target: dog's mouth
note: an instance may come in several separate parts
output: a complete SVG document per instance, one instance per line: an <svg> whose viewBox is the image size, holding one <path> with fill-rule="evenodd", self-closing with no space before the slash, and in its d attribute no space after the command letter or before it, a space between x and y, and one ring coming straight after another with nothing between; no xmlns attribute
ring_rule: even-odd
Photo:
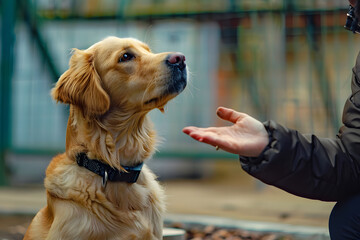
<svg viewBox="0 0 360 240"><path fill-rule="evenodd" d="M153 98L144 102L145 105L155 104L160 101L160 98L158 97L154 97L156 98Z"/></svg>
<svg viewBox="0 0 360 240"><path fill-rule="evenodd" d="M146 106L150 108L163 108L169 100L173 98L175 96L167 95L162 95L158 97L156 97L150 98L150 99L144 102L144 106Z"/></svg>
<svg viewBox="0 0 360 240"><path fill-rule="evenodd" d="M164 112L164 107L167 103L167 102L175 97L182 92L185 88L187 84L187 75L185 67L181 69L180 70L176 68L171 70L171 76L167 81L166 79L166 84L160 94L158 93L156 97L151 97L142 104L148 108L157 108L162 112Z"/></svg>
<svg viewBox="0 0 360 240"><path fill-rule="evenodd" d="M148 100L144 102L144 106L148 109L153 109L157 108L158 109L163 113L165 112L164 110L165 106L169 100L170 100L176 96L178 94L165 94L159 97L155 97Z"/></svg>

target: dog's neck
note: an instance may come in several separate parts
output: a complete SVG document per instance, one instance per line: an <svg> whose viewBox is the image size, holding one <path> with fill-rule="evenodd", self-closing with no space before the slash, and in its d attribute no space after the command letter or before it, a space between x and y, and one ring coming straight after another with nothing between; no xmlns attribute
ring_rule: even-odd
<svg viewBox="0 0 360 240"><path fill-rule="evenodd" d="M100 117L85 117L75 106L71 106L67 130L66 145L66 152L72 159L79 152L87 152L89 157L99 159L105 162L114 168L121 169L121 165L128 166L133 166L139 164L152 155L155 150L156 136L151 123L147 117L147 112L125 112L120 109L111 109L104 115Z"/></svg>

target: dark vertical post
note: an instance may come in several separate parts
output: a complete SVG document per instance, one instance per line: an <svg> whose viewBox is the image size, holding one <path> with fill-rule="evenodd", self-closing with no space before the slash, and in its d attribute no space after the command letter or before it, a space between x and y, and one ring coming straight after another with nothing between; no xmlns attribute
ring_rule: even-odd
<svg viewBox="0 0 360 240"><path fill-rule="evenodd" d="M14 31L15 23L15 9L16 1L10 1L5 0L0 2L1 18L1 56L0 79L0 151L0 185L7 185L7 174L5 160L5 153L9 150L11 143L11 82L13 73L14 59L14 47L15 35Z"/></svg>

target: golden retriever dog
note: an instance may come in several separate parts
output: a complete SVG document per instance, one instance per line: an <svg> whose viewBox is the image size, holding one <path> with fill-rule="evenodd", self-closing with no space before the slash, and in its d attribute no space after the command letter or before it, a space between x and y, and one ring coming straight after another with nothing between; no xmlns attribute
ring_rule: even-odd
<svg viewBox="0 0 360 240"><path fill-rule="evenodd" d="M37 213L27 231L24 240L101 240L162 239L164 204L164 193L155 176L144 163L155 152L156 134L147 116L148 112L158 107L163 113L165 104L181 92L187 84L187 74L184 54L176 53L152 53L147 45L135 39L109 37L84 50L74 49L68 69L59 79L51 93L55 100L70 105L70 110L66 136L66 152L53 158L47 169L44 183L47 194L47 205Z"/></svg>

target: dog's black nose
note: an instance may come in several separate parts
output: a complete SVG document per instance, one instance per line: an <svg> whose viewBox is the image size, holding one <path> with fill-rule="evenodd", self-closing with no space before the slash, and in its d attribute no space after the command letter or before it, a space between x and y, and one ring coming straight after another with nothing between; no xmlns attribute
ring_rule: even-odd
<svg viewBox="0 0 360 240"><path fill-rule="evenodd" d="M180 53L176 53L168 55L167 62L171 65L177 66L181 69L185 68L186 67L185 60L186 60L184 55Z"/></svg>

